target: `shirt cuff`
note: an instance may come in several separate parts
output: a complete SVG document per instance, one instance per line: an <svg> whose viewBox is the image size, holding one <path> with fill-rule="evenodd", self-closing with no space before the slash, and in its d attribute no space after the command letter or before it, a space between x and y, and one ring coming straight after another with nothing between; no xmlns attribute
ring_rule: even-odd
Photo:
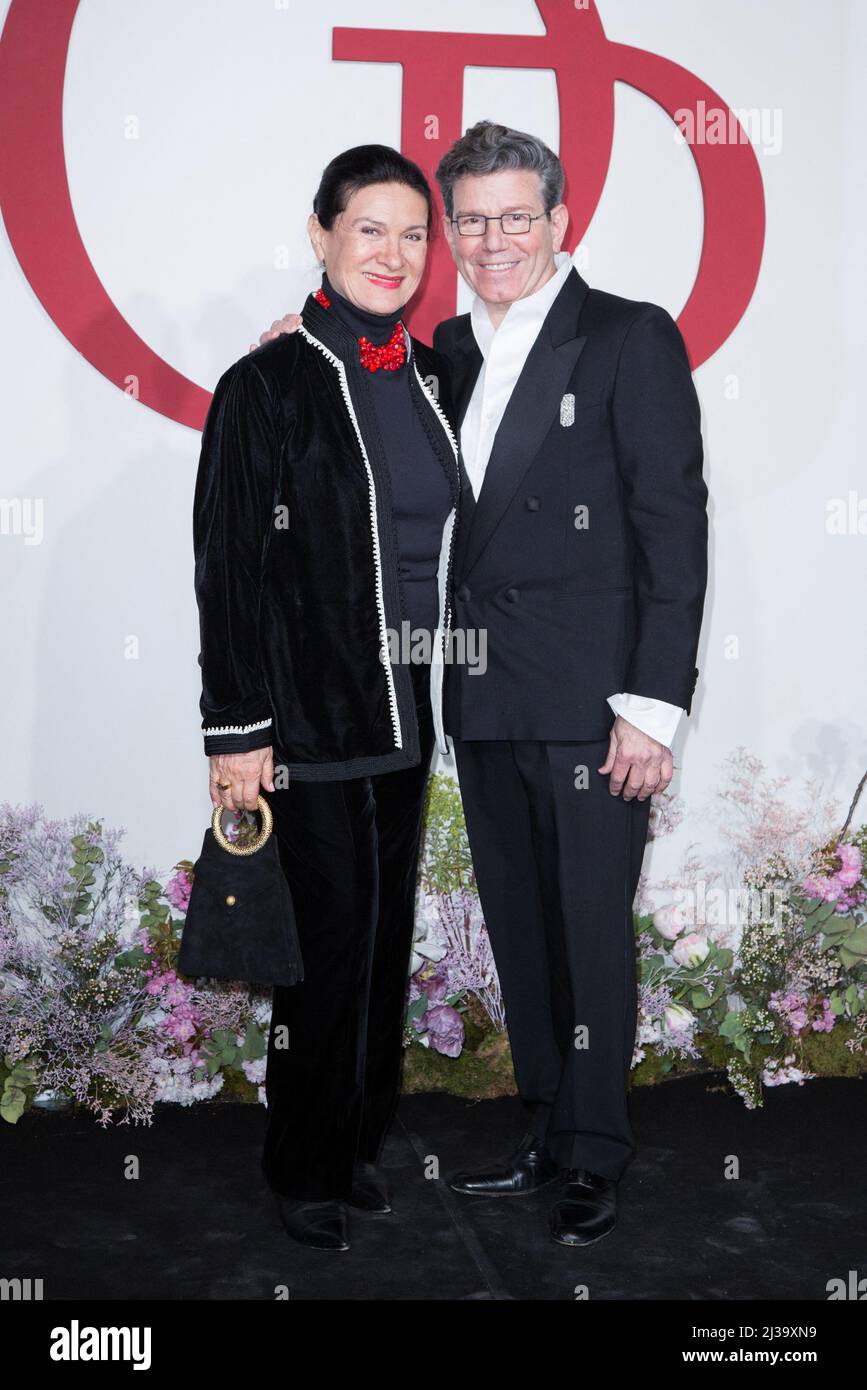
<svg viewBox="0 0 867 1390"><path fill-rule="evenodd" d="M608 703L613 711L662 744L671 748L680 719L685 712L682 708L661 700L627 693L618 693L608 698Z"/></svg>

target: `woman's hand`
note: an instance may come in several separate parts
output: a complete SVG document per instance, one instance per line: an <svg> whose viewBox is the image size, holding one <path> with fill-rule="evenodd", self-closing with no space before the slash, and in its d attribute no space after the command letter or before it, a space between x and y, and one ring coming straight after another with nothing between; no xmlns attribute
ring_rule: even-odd
<svg viewBox="0 0 867 1390"><path fill-rule="evenodd" d="M296 332L303 322L301 315L294 313L289 313L279 320L274 321L270 330L267 330L260 335L259 343L251 343L249 351L254 351L258 347L276 338L282 333Z"/></svg>
<svg viewBox="0 0 867 1390"><path fill-rule="evenodd" d="M222 807L230 811L256 811L261 783L268 791L274 791L273 774L273 749L269 746L242 753L227 753L212 755L209 760L210 764L209 789L213 805ZM230 783L229 787L221 790L217 783Z"/></svg>

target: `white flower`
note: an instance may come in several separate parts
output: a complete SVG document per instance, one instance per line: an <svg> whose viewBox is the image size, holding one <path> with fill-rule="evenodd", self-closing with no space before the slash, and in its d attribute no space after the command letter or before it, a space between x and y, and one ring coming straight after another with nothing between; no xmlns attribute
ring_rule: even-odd
<svg viewBox="0 0 867 1390"><path fill-rule="evenodd" d="M682 905L671 903L662 906L653 913L652 919L658 933L666 940L675 940L690 923L690 918Z"/></svg>
<svg viewBox="0 0 867 1390"><path fill-rule="evenodd" d="M770 1086L795 1083L803 1086L805 1079L813 1079L816 1074L801 1070L792 1065L795 1059L794 1054L789 1054L783 1060L782 1066L776 1059L771 1059L762 1071L762 1080L764 1084Z"/></svg>
<svg viewBox="0 0 867 1390"><path fill-rule="evenodd" d="M414 975L427 961L438 963L447 953L447 946L437 939L436 930L439 923L437 900L432 895L425 895L420 901L417 913L410 969L410 975Z"/></svg>
<svg viewBox="0 0 867 1390"><path fill-rule="evenodd" d="M151 1058L151 1067L159 1079L155 1100L174 1103L188 1106L199 1100L212 1099L223 1087L225 1077L219 1070L212 1079L206 1075L204 1079L196 1082L191 1080L194 1064L189 1056L175 1058L157 1057Z"/></svg>
<svg viewBox="0 0 867 1390"><path fill-rule="evenodd" d="M251 1060L243 1060L241 1064L244 1073L248 1081L255 1084L264 1081L266 1070L267 1059L264 1055L262 1058Z"/></svg>
<svg viewBox="0 0 867 1390"><path fill-rule="evenodd" d="M678 1036L686 1033L695 1025L696 1020L693 1014L683 1006L678 1004L670 1004L666 1009L664 1015L664 1028L669 1035Z"/></svg>
<svg viewBox="0 0 867 1390"><path fill-rule="evenodd" d="M659 1021L648 1019L642 1016L639 1025L637 1041L639 1045L647 1044L652 1045L656 1044L662 1036L662 1027Z"/></svg>
<svg viewBox="0 0 867 1390"><path fill-rule="evenodd" d="M693 932L679 938L675 943L671 952L673 958L678 965L688 968L692 968L705 960L709 953L709 945L706 939L698 933Z"/></svg>
<svg viewBox="0 0 867 1390"><path fill-rule="evenodd" d="M414 974L428 961L435 963L439 962L447 953L446 947L429 939L425 939L415 942L411 959L410 974Z"/></svg>

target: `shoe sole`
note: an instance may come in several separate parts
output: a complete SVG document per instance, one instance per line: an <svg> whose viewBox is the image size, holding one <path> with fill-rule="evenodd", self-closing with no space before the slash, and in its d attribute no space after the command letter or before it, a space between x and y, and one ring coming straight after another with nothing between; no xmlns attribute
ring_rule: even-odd
<svg viewBox="0 0 867 1390"><path fill-rule="evenodd" d="M598 1235L586 1240L564 1239L556 1235L549 1229L549 1234L555 1242L568 1247L575 1248L582 1248L594 1244L610 1235L615 1228L614 1226Z"/></svg>
<svg viewBox="0 0 867 1390"><path fill-rule="evenodd" d="M350 1244L339 1246L321 1246L309 1243L299 1239L286 1231L287 1236L291 1239L294 1244L306 1250L310 1250L325 1253L344 1253L351 1248Z"/></svg>
<svg viewBox="0 0 867 1390"><path fill-rule="evenodd" d="M537 1184L532 1188L514 1191L494 1191L482 1192L466 1189L451 1183L447 1184L451 1190L463 1195L478 1197L519 1197L528 1196L557 1181L559 1174L551 1178Z"/></svg>

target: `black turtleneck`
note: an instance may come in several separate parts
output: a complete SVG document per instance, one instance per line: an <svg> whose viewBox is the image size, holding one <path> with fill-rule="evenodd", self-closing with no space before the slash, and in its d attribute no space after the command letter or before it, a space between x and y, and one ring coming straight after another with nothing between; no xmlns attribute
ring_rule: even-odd
<svg viewBox="0 0 867 1390"><path fill-rule="evenodd" d="M413 628L436 629L438 612L437 571L444 523L453 503L446 475L420 419L409 388L408 373L411 369L408 359L398 369L363 373L369 383L389 468L398 544L398 565L408 621ZM388 314L380 314L358 307L336 291L325 272L321 284L331 303L331 309L355 337L365 336L378 347L388 341L396 323L401 319L404 305Z"/></svg>

